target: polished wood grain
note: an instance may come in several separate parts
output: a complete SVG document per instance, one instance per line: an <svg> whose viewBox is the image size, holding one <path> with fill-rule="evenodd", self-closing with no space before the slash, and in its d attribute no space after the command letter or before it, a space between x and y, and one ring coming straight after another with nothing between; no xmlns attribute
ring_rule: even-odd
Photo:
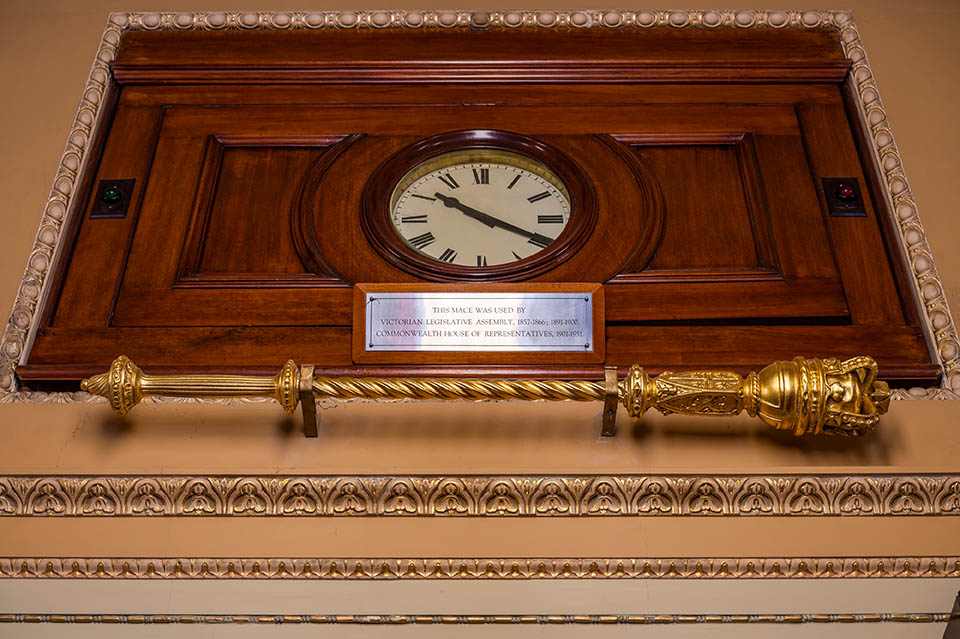
<svg viewBox="0 0 960 639"><path fill-rule="evenodd" d="M637 269L634 280L666 280L689 278L691 271L710 272L728 279L760 276L764 273L778 274L778 270L772 250L768 214L757 187L761 182L753 148L745 134L732 144L713 144L709 138L695 138L695 143L685 144L686 140L660 136L656 141L622 137L659 178L659 187L665 194L670 213L665 225L663 237L651 262ZM711 184L709 189L696 188L693 184ZM698 245L695 253L690 250L691 241ZM622 273L615 281L624 281L627 273Z"/></svg>
<svg viewBox="0 0 960 639"><path fill-rule="evenodd" d="M197 200L207 205L197 212L191 235L187 242L189 252L181 264L179 284L186 280L201 281L210 276L243 276L260 275L262 279L308 273L291 240L288 219L295 193L288 186L288 182L304 175L317 156L317 147L289 147L280 145L265 147L230 145L215 140L208 154L215 157L215 177L205 184L207 192Z"/></svg>
<svg viewBox="0 0 960 639"><path fill-rule="evenodd" d="M860 113L856 103L854 82L849 76L841 86L844 107L851 130L857 154L866 182L864 194L870 200L878 223L888 259L895 278L900 308L907 324L914 327L920 327L922 322L920 315L923 304L913 289L913 266L899 253L895 239L899 233L897 226L898 217L892 204L884 196L884 173L877 159L871 150L869 128Z"/></svg>
<svg viewBox="0 0 960 639"><path fill-rule="evenodd" d="M92 189L87 190L88 197L71 221L77 225L78 232L65 263L69 265L62 274L54 280L62 292L50 305L50 312L45 323L73 327L101 327L109 324L121 275L125 267L127 250L138 219L162 115L159 109L135 108L128 109L121 107L116 115L94 180L135 178L136 182L126 218L89 219L88 212L92 205Z"/></svg>
<svg viewBox="0 0 960 639"><path fill-rule="evenodd" d="M112 70L120 83L221 83L362 82L366 83L481 82L541 82L586 81L603 83L716 81L720 82L775 81L841 82L849 67L835 30L632 29L477 30L459 29L365 30L309 32L239 31L126 32Z"/></svg>
<svg viewBox="0 0 960 639"><path fill-rule="evenodd" d="M563 84L426 84L414 85L342 84L334 90L325 85L305 84L265 86L255 85L124 85L123 100L126 105L145 107L231 105L290 105L299 104L322 105L462 105L466 104L513 105L603 104L612 105L635 104L739 104L792 105L799 102L844 103L835 84L804 84L788 83L766 84L624 84L614 85L570 82ZM707 132L712 140L715 132Z"/></svg>
<svg viewBox="0 0 960 639"><path fill-rule="evenodd" d="M101 155L79 191L84 200L68 223L68 242L27 364L17 372L32 388L98 373L121 351L150 371L273 371L288 358L317 365L317 374L460 375L602 379L602 364L642 364L652 372L716 365L743 373L783 357L870 354L879 360L882 375L900 384L933 383L939 373L921 333L907 271L893 248L894 229L862 128L850 107L846 61L834 30L622 29L596 30L377 30L294 32L127 32L113 65L116 101ZM402 169L383 171L385 164L434 136L489 129L536 140L573 165L594 203L593 221L580 225L574 248L516 276L533 289L586 281L603 301L597 354L591 361L562 361L551 355L487 360L472 354L372 361L355 349L355 282L418 287L436 275L403 267L362 221L364 211L376 209ZM867 218L827 217L820 177L856 177L870 197ZM87 219L95 179L136 179L131 211L125 219ZM431 153L430 147L408 155L404 166Z"/></svg>
<svg viewBox="0 0 960 639"><path fill-rule="evenodd" d="M863 217L825 217L835 249L835 256L843 281L851 311L851 317L856 324L886 325L904 322L892 269L877 269L877 263L887 256L872 201L867 200L865 204L867 215ZM798 107L798 113L804 126L812 176L855 177L862 186L865 182L849 124L845 120L845 112L842 106L801 103ZM826 201L822 189L815 189L824 208Z"/></svg>
<svg viewBox="0 0 960 639"><path fill-rule="evenodd" d="M310 201L318 192L326 177L328 171L354 143L363 138L363 134L352 134L330 139L331 145L325 148L316 159L297 189L290 213L290 238L301 262L309 272L319 279L325 279L331 285L346 285L346 281L339 274L323 254L314 225L314 220L309 213L311 209Z"/></svg>
<svg viewBox="0 0 960 639"><path fill-rule="evenodd" d="M698 274L699 280L645 283L632 285L611 284L606 286L607 319L611 322L633 323L684 320L763 320L790 321L801 323L812 321L838 323L848 323L849 312L842 286L838 281L821 279L784 281L780 279L765 281L759 277L754 281L724 281L723 274Z"/></svg>

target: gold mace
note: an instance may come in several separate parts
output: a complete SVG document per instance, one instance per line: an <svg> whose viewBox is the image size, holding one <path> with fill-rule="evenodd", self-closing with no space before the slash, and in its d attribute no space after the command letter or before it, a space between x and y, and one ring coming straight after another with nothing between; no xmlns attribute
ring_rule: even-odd
<svg viewBox="0 0 960 639"><path fill-rule="evenodd" d="M795 357L792 361L778 361L745 378L734 372L720 371L664 372L653 378L635 364L623 380L618 380L615 367L606 368L606 381L520 380L433 378L313 377L313 366L299 367L289 360L275 376L206 375L146 375L127 356L119 356L107 372L82 380L81 389L107 399L115 412L124 415L146 396L206 398L214 397L274 398L292 415L300 401L316 398L357 399L604 401L604 434L611 436L618 402L635 420L652 407L664 414L731 416L744 411L776 429L791 430L796 436L819 433L858 436L870 431L888 409L890 397L888 383L876 379L878 366L871 357L861 356L845 360ZM315 415L314 401L303 401L306 434L316 435L315 417L312 428L306 425L308 405L311 416Z"/></svg>

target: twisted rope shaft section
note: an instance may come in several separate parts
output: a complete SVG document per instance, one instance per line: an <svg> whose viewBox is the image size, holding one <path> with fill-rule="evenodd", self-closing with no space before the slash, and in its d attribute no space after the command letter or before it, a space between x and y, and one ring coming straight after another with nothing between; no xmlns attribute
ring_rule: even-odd
<svg viewBox="0 0 960 639"><path fill-rule="evenodd" d="M461 379L426 378L419 379L403 378L340 378L318 377L313 381L313 391L316 397L344 399L356 398L369 399L381 399L498 400L596 401L603 400L605 391L603 382L571 381Z"/></svg>

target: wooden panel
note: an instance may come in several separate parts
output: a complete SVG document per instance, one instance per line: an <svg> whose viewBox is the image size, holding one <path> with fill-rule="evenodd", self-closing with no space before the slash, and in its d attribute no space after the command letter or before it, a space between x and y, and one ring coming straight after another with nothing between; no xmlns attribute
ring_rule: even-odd
<svg viewBox="0 0 960 639"><path fill-rule="evenodd" d="M667 208L662 239L650 263L630 280L643 281L667 281L697 277L713 280L726 279L756 279L764 275L779 276L770 244L770 231L764 204L758 191L760 180L749 135L736 136L725 143L711 136L703 135L680 139L659 139L664 145L685 142L684 146L648 146L656 141L636 136L621 136L619 140L630 145L656 176ZM613 281L625 281L624 271Z"/></svg>
<svg viewBox="0 0 960 639"><path fill-rule="evenodd" d="M252 282L247 286L168 288L145 288L124 290L118 302L111 326L242 326L252 325L295 326L350 325L350 287L311 286L309 281L303 286L286 285L282 288L264 287Z"/></svg>
<svg viewBox="0 0 960 639"><path fill-rule="evenodd" d="M788 278L804 279L811 278L838 278L838 272L835 259L830 248L830 242L816 193L816 188L809 170L802 138L798 136L772 135L755 136L758 165L761 170L764 192L768 203L769 219L776 246L781 272Z"/></svg>
<svg viewBox="0 0 960 639"><path fill-rule="evenodd" d="M819 318L836 322L845 322L849 314L841 284L835 280L816 279L812 280L764 281L654 282L634 285L610 284L605 287L607 321L615 322L664 322L680 320L743 319L780 319Z"/></svg>
<svg viewBox="0 0 960 639"><path fill-rule="evenodd" d="M166 82L245 83L334 82L531 82L586 81L623 83L635 81L784 81L841 81L850 65L842 54L837 32L829 29L779 30L626 29L528 30L521 34L509 29L472 30L468 29L282 31L239 31L126 32L111 68L120 83Z"/></svg>
<svg viewBox="0 0 960 639"><path fill-rule="evenodd" d="M104 327L110 322L116 290L125 265L128 243L136 225L154 149L162 113L158 108L121 109L114 121L95 180L133 178L137 180L126 217L117 219L89 219L88 214L92 201L78 211L81 215L79 231L64 279L55 314L50 321L58 326L87 327ZM91 188L91 201L95 191Z"/></svg>
<svg viewBox="0 0 960 639"><path fill-rule="evenodd" d="M159 367L169 370L187 370L193 367L212 369L271 369L275 373L287 359L293 358L301 363L320 362L333 366L350 366L350 327L232 327L195 327L68 329L47 328L42 331L42 338L35 343L33 354L38 363L50 365L82 366L87 365L103 370L118 354L126 354L146 368Z"/></svg>
<svg viewBox="0 0 960 639"><path fill-rule="evenodd" d="M768 200L781 207L810 200L809 183L777 181L778 171L802 169L806 165L798 129L795 136L760 137L761 146L781 152L781 166L759 168L753 134L745 133L714 134L636 133L615 136L634 151L653 176L665 208L663 237L648 263L634 259L610 281L608 320L624 322L661 321L720 318L786 318L817 317L839 321L848 316L844 293L831 261L821 262L832 252L817 209L794 212L811 226L803 235L784 233L785 225L771 226ZM772 192L768 198L764 188L764 179Z"/></svg>
<svg viewBox="0 0 960 639"><path fill-rule="evenodd" d="M351 212L358 210L369 193L369 187L352 176L375 174L384 161L417 142L418 138L405 136L366 136L345 152L342 161L330 166L323 180L304 194L302 217L305 237L317 237L317 251L324 256L327 263L347 281L386 282L407 282L420 281L415 275L398 269L387 253L377 251L362 226L361 219ZM537 140L562 152L576 165L597 195L597 219L595 228L584 229L587 236L578 252L565 255L566 262L554 261L552 268L541 269L533 281L602 281L611 275L645 237L650 241L646 230L659 224L652 214L640 208L641 194L634 190L614 188L633 181L632 173L602 141L591 135L583 136L537 136ZM638 214L627 219L621 219L615 204L638 210ZM619 226L611 233L614 224Z"/></svg>
<svg viewBox="0 0 960 639"><path fill-rule="evenodd" d="M712 104L672 105L657 104L601 105L584 104L522 105L458 104L442 106L428 103L395 106L365 105L324 106L318 105L261 106L203 108L179 107L167 109L164 125L176 137L210 131L211 123L216 123L217 135L229 138L276 138L283 131L289 132L284 137L289 140L353 133L388 136L401 134L418 138L466 128L515 131L530 135L573 135L659 133L676 135L702 134L705 128L715 134L752 132L759 135L797 135L798 122L793 105ZM431 106L429 119L422 116L426 105ZM355 129L359 121L363 123L363 130Z"/></svg>
<svg viewBox="0 0 960 639"><path fill-rule="evenodd" d="M300 182L310 166L323 151L314 148L253 147L229 146L219 154L219 170L216 174L210 208L203 225L195 265L185 276L201 280L210 275L267 275L306 274L290 235L289 216L295 193L288 185Z"/></svg>
<svg viewBox="0 0 960 639"><path fill-rule="evenodd" d="M344 284L326 274L305 273L290 234L291 205L310 165L343 136L329 131L307 136L292 123L265 136L241 135L242 129L216 116L193 128L181 126L176 117L167 117L163 125L144 206L145 215L138 226L112 320L116 326L349 325L349 290L324 290ZM228 159L232 152L237 153L235 168ZM252 294L244 289L272 289Z"/></svg>
<svg viewBox="0 0 960 639"><path fill-rule="evenodd" d="M904 322L893 276L872 202L865 197L866 217L826 217L854 321L861 324L881 325ZM804 123L805 141L809 150L811 169L816 177L855 177L865 189L866 182L860 166L850 127L845 120L845 113L842 105L823 105L801 104L797 110ZM819 187L816 191L825 207L825 196Z"/></svg>
<svg viewBox="0 0 960 639"><path fill-rule="evenodd" d="M123 89L96 178L138 180L131 212L124 220L81 220L66 276L57 279L23 379L65 380L96 372L122 351L155 373L181 370L272 371L288 357L344 373L601 377L600 364L560 366L549 356L491 367L472 357L358 366L351 357L352 282L412 283L418 274L401 270L374 247L358 221L366 183L393 154L425 137L468 129L490 129L532 136L568 156L596 192L596 228L585 231L582 246L526 281L542 284L586 281L603 286L607 363L662 369L719 366L744 372L778 358L869 353L879 359L883 375L907 384L937 376L912 312L904 315L880 226L871 206L866 219L831 219L823 213L820 176L855 176L867 187L839 89L848 68L835 30L693 30L624 28L597 30L431 30L126 32L113 69Z"/></svg>
<svg viewBox="0 0 960 639"><path fill-rule="evenodd" d="M657 174L675 178L662 185L668 199L670 213L665 224L663 240L647 271L661 272L665 278L671 272L693 270L728 274L771 270L769 250L762 228L755 234L756 221L745 196L735 149L719 147L700 146L689 148L677 148L645 153L645 159L653 165ZM685 188L681 182L699 185L709 184L709 188Z"/></svg>
<svg viewBox="0 0 960 639"><path fill-rule="evenodd" d="M433 84L405 85L339 85L334 91L328 86L312 84L280 85L130 85L123 88L124 103L134 106L281 105L394 105L427 104L435 105L492 104L509 105L604 104L613 105L636 104L735 104L792 105L798 102L841 103L835 84L629 84L615 85L576 83L543 85L491 84L473 85L461 83L455 85Z"/></svg>
<svg viewBox="0 0 960 639"><path fill-rule="evenodd" d="M893 272L900 301L900 308L906 323L911 326L919 327L921 323L922 304L918 295L913 289L914 274L913 267L899 249L899 240L898 217L892 204L884 197L885 183L884 173L872 151L868 127L859 112L855 97L856 91L852 77L847 77L840 90L843 97L843 103L853 136L861 168L866 181L864 197L869 199L878 222L886 249L888 262Z"/></svg>
<svg viewBox="0 0 960 639"><path fill-rule="evenodd" d="M688 325L631 327L607 326L607 365L625 366L637 362L658 367L736 367L757 368L777 359L791 359L799 354L805 357L848 357L867 353L879 360L883 377L915 379L918 372L925 377L935 373L936 367L926 363L926 346L918 330L908 327L840 326L774 326Z"/></svg>

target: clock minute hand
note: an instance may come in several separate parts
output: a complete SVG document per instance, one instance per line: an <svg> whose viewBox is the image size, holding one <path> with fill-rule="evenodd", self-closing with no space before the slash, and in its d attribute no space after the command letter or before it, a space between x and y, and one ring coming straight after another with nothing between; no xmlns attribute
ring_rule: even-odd
<svg viewBox="0 0 960 639"><path fill-rule="evenodd" d="M535 241L542 246L546 246L553 242L554 238L550 238L541 234L531 232L505 221L462 204L457 198L446 196L438 192L434 194L447 208L454 208L473 218L486 224L491 227L498 227L512 232L528 238Z"/></svg>
<svg viewBox="0 0 960 639"><path fill-rule="evenodd" d="M460 202L457 198L446 196L438 192L434 194L447 208L455 208L468 216L484 223L491 227L497 226L497 221L494 217L465 205Z"/></svg>

